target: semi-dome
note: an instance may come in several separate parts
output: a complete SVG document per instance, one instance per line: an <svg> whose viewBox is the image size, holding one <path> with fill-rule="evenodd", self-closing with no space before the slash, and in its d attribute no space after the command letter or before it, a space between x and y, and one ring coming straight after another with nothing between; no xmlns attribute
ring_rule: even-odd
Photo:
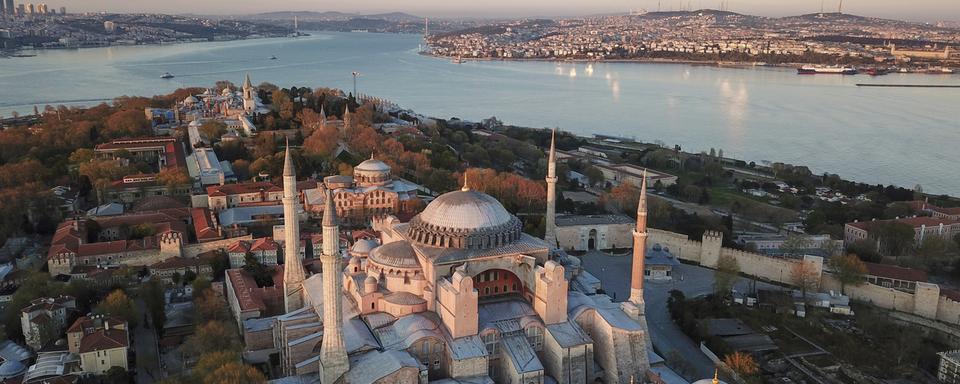
<svg viewBox="0 0 960 384"><path fill-rule="evenodd" d="M378 241L371 239L360 239L353 245L351 249L351 253L355 255L361 254L364 255L369 254L370 251L379 245Z"/></svg>
<svg viewBox="0 0 960 384"><path fill-rule="evenodd" d="M507 211L499 201L484 193L465 189L444 194L433 201L417 216L411 220L408 235L414 241L427 245L451 248L485 249L504 245L519 239L521 231L521 224L518 218Z"/></svg>
<svg viewBox="0 0 960 384"><path fill-rule="evenodd" d="M421 268L415 252L408 242L402 241L397 241L382 245L373 249L368 258L373 263L382 267L407 268Z"/></svg>
<svg viewBox="0 0 960 384"><path fill-rule="evenodd" d="M7 379L19 376L23 374L26 370L26 366L17 361L11 360L10 361L6 361L0 364L0 379Z"/></svg>

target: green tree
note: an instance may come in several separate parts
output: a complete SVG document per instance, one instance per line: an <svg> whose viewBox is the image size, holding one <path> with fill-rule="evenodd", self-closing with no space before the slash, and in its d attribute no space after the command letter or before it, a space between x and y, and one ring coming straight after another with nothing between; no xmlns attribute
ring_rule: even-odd
<svg viewBox="0 0 960 384"><path fill-rule="evenodd" d="M140 291L140 295L144 302L152 324L157 333L162 335L163 330L166 320L165 305L164 288L162 282L157 278L153 278L142 286Z"/></svg>
<svg viewBox="0 0 960 384"><path fill-rule="evenodd" d="M737 261L733 256L723 255L718 259L717 268L714 274L714 292L720 299L728 296L732 288L739 276L741 270Z"/></svg>
<svg viewBox="0 0 960 384"><path fill-rule="evenodd" d="M871 238L879 241L879 249L882 254L888 256L894 256L898 257L902 255L909 249L914 246L915 236L915 230L909 225L904 223L893 221L875 222L870 231Z"/></svg>
<svg viewBox="0 0 960 384"><path fill-rule="evenodd" d="M845 287L848 285L858 286L865 283L864 277L867 272L867 268L861 259L852 253L847 255L834 257L829 260L828 264L833 271L835 276L841 285L841 293L845 294Z"/></svg>
<svg viewBox="0 0 960 384"><path fill-rule="evenodd" d="M209 321L199 326L196 330L193 335L189 336L181 347L182 351L189 356L198 357L207 351L230 351L239 353L241 346L235 329L232 322L228 321Z"/></svg>
<svg viewBox="0 0 960 384"><path fill-rule="evenodd" d="M805 235L790 234L779 248L783 255L787 257L802 257L805 251L811 248L811 243Z"/></svg>
<svg viewBox="0 0 960 384"><path fill-rule="evenodd" d="M134 302L123 290L118 289L113 291L95 308L94 312L100 314L105 314L119 317L127 321L131 328L138 324L139 314Z"/></svg>
<svg viewBox="0 0 960 384"><path fill-rule="evenodd" d="M213 120L202 123L198 130L208 141L212 143L216 141L220 141L221 136L227 133L227 126L223 122Z"/></svg>
<svg viewBox="0 0 960 384"><path fill-rule="evenodd" d="M203 382L214 373L217 369L230 363L240 362L240 355L233 351L212 351L204 354L200 357L196 365L193 369L191 373L196 382Z"/></svg>
<svg viewBox="0 0 960 384"><path fill-rule="evenodd" d="M262 373L252 366L244 365L238 362L233 362L222 366L215 371L204 380L203 384L257 384L266 383L266 379Z"/></svg>

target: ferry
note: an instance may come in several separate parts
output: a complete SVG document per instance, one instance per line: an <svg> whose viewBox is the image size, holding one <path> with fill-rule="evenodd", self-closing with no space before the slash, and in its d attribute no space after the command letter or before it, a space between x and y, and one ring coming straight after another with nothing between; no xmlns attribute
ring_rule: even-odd
<svg viewBox="0 0 960 384"><path fill-rule="evenodd" d="M802 75L813 74L832 74L853 75L857 73L856 69L850 66L813 66L807 65L801 67L797 69L798 73Z"/></svg>
<svg viewBox="0 0 960 384"><path fill-rule="evenodd" d="M276 56L272 56L268 59L273 60L277 60L277 57Z"/></svg>
<svg viewBox="0 0 960 384"><path fill-rule="evenodd" d="M175 76L169 73L170 72L166 72L160 77L163 79L171 79L175 77Z"/></svg>

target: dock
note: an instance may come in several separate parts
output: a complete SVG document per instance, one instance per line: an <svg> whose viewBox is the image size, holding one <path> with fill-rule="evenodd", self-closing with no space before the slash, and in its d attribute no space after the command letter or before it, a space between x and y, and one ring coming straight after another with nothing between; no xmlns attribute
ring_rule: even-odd
<svg viewBox="0 0 960 384"><path fill-rule="evenodd" d="M948 85L926 84L879 84L857 83L856 86L861 87L888 87L911 88L960 88L960 85Z"/></svg>

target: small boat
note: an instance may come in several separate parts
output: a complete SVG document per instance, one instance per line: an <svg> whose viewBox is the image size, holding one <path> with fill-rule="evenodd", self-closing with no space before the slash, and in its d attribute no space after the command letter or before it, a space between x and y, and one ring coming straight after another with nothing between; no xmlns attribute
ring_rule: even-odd
<svg viewBox="0 0 960 384"><path fill-rule="evenodd" d="M276 56L272 56L268 59L273 60L277 60L277 57Z"/></svg>
<svg viewBox="0 0 960 384"><path fill-rule="evenodd" d="M870 67L872 68L867 68L864 72L869 75L872 76L879 76L888 74L888 70L883 68L882 68Z"/></svg>
<svg viewBox="0 0 960 384"><path fill-rule="evenodd" d="M170 79L176 77L168 72L166 72L160 77L163 79Z"/></svg>
<svg viewBox="0 0 960 384"><path fill-rule="evenodd" d="M923 73L932 74L953 74L954 70L950 68L946 67L930 67Z"/></svg>
<svg viewBox="0 0 960 384"><path fill-rule="evenodd" d="M458 56L453 59L452 62L452 63L457 64L461 64L464 62L461 56L458 55Z"/></svg>

